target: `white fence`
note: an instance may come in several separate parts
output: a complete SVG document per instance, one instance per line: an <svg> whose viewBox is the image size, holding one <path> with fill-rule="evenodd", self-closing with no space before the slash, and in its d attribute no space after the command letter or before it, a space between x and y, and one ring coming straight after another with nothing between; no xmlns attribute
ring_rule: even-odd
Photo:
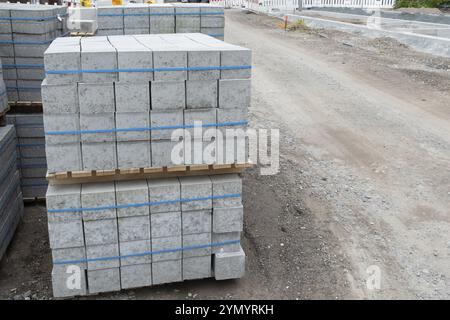
<svg viewBox="0 0 450 320"><path fill-rule="evenodd" d="M237 8L242 7L265 12L269 12L273 10L288 11L301 7L305 8L320 7L336 7L359 8L365 8L369 9L376 8L393 8L395 4L395 0L210 0L210 3L214 4L221 5L227 8Z"/></svg>

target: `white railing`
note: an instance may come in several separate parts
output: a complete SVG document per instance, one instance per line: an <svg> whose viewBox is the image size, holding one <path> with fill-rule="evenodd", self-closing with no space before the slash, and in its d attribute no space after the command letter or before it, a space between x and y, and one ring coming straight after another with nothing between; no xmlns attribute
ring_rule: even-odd
<svg viewBox="0 0 450 320"><path fill-rule="evenodd" d="M303 0L301 5L305 8L318 7L337 7L358 8L393 8L395 4L395 0Z"/></svg>
<svg viewBox="0 0 450 320"><path fill-rule="evenodd" d="M359 8L365 8L369 9L374 8L394 8L396 0L210 0L210 3L223 6L227 8L236 8L243 7L254 10L266 12L269 12L274 10L287 11L293 10L300 7L306 8L319 7L336 7Z"/></svg>

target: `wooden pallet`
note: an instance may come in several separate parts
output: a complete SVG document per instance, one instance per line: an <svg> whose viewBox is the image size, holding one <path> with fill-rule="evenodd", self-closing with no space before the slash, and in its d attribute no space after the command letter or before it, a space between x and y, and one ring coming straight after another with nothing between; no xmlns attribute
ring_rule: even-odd
<svg viewBox="0 0 450 320"><path fill-rule="evenodd" d="M81 37L95 36L95 33L85 32L71 32L70 35L72 37L80 36Z"/></svg>
<svg viewBox="0 0 450 320"><path fill-rule="evenodd" d="M241 172L247 168L253 167L253 163L243 163L241 164L225 164L203 165L181 165L165 167L132 168L128 169L104 170L80 171L74 171L51 173L47 173L46 177L50 185L79 183L100 182L145 179L166 178L173 177L199 175L237 173Z"/></svg>
<svg viewBox="0 0 450 320"><path fill-rule="evenodd" d="M27 198L23 197L24 204L32 204L45 203L47 198L43 197Z"/></svg>
<svg viewBox="0 0 450 320"><path fill-rule="evenodd" d="M43 112L42 103L41 101L9 101L9 105L11 113L41 113Z"/></svg>

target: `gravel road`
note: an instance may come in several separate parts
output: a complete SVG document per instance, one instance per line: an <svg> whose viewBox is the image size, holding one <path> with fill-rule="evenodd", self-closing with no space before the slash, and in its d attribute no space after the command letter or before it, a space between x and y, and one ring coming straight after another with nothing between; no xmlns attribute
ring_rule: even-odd
<svg viewBox="0 0 450 320"><path fill-rule="evenodd" d="M274 176L261 176L257 167L244 173L245 227L243 241L248 257L246 277L237 281L216 282L212 280L194 281L96 296L107 299L210 299L260 298L265 299L434 298L450 298L450 60L418 53L390 39L369 40L360 36L331 31L305 29L289 32L279 29L279 20L237 10L226 10L226 41L253 49L253 98L250 113L253 128L280 128L280 173ZM0 298L51 298L50 279L51 262L46 231L45 206L27 206L27 214L5 258L0 265ZM380 289L367 287L368 270L380 270L381 284Z"/></svg>

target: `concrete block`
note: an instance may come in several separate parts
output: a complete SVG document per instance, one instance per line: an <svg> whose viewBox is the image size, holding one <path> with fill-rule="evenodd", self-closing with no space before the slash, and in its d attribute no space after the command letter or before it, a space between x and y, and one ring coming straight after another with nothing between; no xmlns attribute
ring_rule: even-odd
<svg viewBox="0 0 450 320"><path fill-rule="evenodd" d="M44 114L67 113L75 114L80 112L78 104L78 91L77 84L62 84L56 85L48 84L48 80L46 78L42 83L41 91L42 95L42 101Z"/></svg>
<svg viewBox="0 0 450 320"><path fill-rule="evenodd" d="M116 142L82 142L83 170L108 170L112 169L117 168L116 149Z"/></svg>
<svg viewBox="0 0 450 320"><path fill-rule="evenodd" d="M215 233L214 233L213 231L212 236L212 253L229 252L234 252L238 251L240 247L240 243L238 242L234 243L234 241L240 241L241 236L240 232Z"/></svg>
<svg viewBox="0 0 450 320"><path fill-rule="evenodd" d="M105 292L118 291L121 289L120 276L120 272L119 268L110 268L112 269L94 270L88 270L88 279L89 293L98 293Z"/></svg>
<svg viewBox="0 0 450 320"><path fill-rule="evenodd" d="M83 70L117 70L117 54L116 50L106 39L97 43L83 40L87 38L82 38L81 43L81 66ZM101 82L116 81L118 78L117 72L103 72L99 73L83 73L82 78L83 82Z"/></svg>
<svg viewBox="0 0 450 320"><path fill-rule="evenodd" d="M168 283L178 282L182 281L182 260L170 260L168 261L164 261L156 262L152 263L152 273L153 285Z"/></svg>
<svg viewBox="0 0 450 320"><path fill-rule="evenodd" d="M61 132L65 132L69 131L74 132L79 132L80 128L80 119L79 114L59 113L54 113L50 114L46 114L44 118L44 129L46 133L46 143L51 144L75 143L80 142L80 133L68 134L61 134L53 135L48 133L54 132L56 133Z"/></svg>
<svg viewBox="0 0 450 320"><path fill-rule="evenodd" d="M150 34L160 34L175 33L175 21L174 8L167 6L154 5L149 7L150 17Z"/></svg>
<svg viewBox="0 0 450 320"><path fill-rule="evenodd" d="M186 105L185 96L186 95L185 82L183 81L153 81L151 84L151 100L152 110L184 109Z"/></svg>
<svg viewBox="0 0 450 320"><path fill-rule="evenodd" d="M12 32L11 24L11 20L5 19L1 21L0 22L0 34L11 34ZM0 17L3 18L10 18L10 11L5 9L0 11Z"/></svg>
<svg viewBox="0 0 450 320"><path fill-rule="evenodd" d="M116 197L117 205L138 204L145 203L149 202L148 188L146 180L136 180L132 181L116 181L115 183ZM120 218L124 217L145 216L148 218L149 212L149 206L134 206L130 207L122 208L117 208L117 216Z"/></svg>
<svg viewBox="0 0 450 320"><path fill-rule="evenodd" d="M152 259L152 255L149 254L145 255L140 254L147 253L151 253L151 244L150 240L140 240L138 241L127 241L119 243L120 253L121 257L120 262L121 267L125 266L134 265L147 264L151 263ZM140 256L134 256L132 255L139 255Z"/></svg>
<svg viewBox="0 0 450 320"><path fill-rule="evenodd" d="M162 141L151 141L152 159L152 167L162 167L166 166L179 165L183 163L184 158L184 154L180 153L180 155L175 158L172 158L172 150L177 150L181 148L176 148L176 146L180 146L178 140L177 142L160 140Z"/></svg>
<svg viewBox="0 0 450 320"><path fill-rule="evenodd" d="M115 82L115 89L116 112L120 113L143 112L150 113L150 90L148 82L144 83L137 83Z"/></svg>
<svg viewBox="0 0 450 320"><path fill-rule="evenodd" d="M18 141L19 157L22 158L45 158L45 139L44 137L40 138L21 138L19 137Z"/></svg>
<svg viewBox="0 0 450 320"><path fill-rule="evenodd" d="M247 163L249 159L249 139L245 138L241 138L233 137L233 135L241 136L245 135L241 129L237 129L240 133L233 133L233 129L227 129L227 135L230 135L230 137L225 137L224 139L220 139L220 136L217 142L217 163L221 164L228 163Z"/></svg>
<svg viewBox="0 0 450 320"><path fill-rule="evenodd" d="M245 254L241 247L238 251L234 252L230 252L216 253L214 256L214 275L216 280L238 279L243 277L245 273Z"/></svg>
<svg viewBox="0 0 450 320"><path fill-rule="evenodd" d="M206 256L199 257L183 258L183 280L189 280L209 278L212 276L212 260L210 255Z"/></svg>
<svg viewBox="0 0 450 320"><path fill-rule="evenodd" d="M152 245L152 250L153 254L152 259L153 263L156 262L171 260L181 260L182 255L181 250L177 250L182 247L182 241L181 236L174 236L176 237L153 238L151 239Z"/></svg>
<svg viewBox="0 0 450 320"><path fill-rule="evenodd" d="M40 101L42 100L41 95L41 81L39 80L17 80L17 88L19 96L19 100L24 101Z"/></svg>
<svg viewBox="0 0 450 320"><path fill-rule="evenodd" d="M128 29L133 29L146 28L147 32L145 33L148 34L150 25L149 18L149 6L137 6L135 7L124 7L124 26L125 30Z"/></svg>
<svg viewBox="0 0 450 320"><path fill-rule="evenodd" d="M133 141L129 142L117 142L117 154L118 168L142 168L151 166L151 149L149 141Z"/></svg>
<svg viewBox="0 0 450 320"><path fill-rule="evenodd" d="M92 220L84 221L84 227L85 241L87 246L93 246L100 245L117 243L118 239L117 220L115 219L104 219L100 220Z"/></svg>
<svg viewBox="0 0 450 320"><path fill-rule="evenodd" d="M120 268L121 288L123 289L127 289L143 287L152 285L152 268L151 264L143 264L137 265L125 266Z"/></svg>
<svg viewBox="0 0 450 320"><path fill-rule="evenodd" d="M250 80L246 79L234 79L230 80L219 80L219 108L226 109L235 109L237 108L246 110L250 107L251 95L251 84Z"/></svg>
<svg viewBox="0 0 450 320"><path fill-rule="evenodd" d="M98 28L99 30L108 29L124 29L124 7L116 7L108 6L106 7L101 7L97 8L97 12Z"/></svg>
<svg viewBox="0 0 450 320"><path fill-rule="evenodd" d="M230 66L251 66L251 50L242 47L234 46L230 46L226 49L221 52L221 67ZM221 70L221 79L247 79L251 78L251 69L238 69L234 70Z"/></svg>
<svg viewBox="0 0 450 320"><path fill-rule="evenodd" d="M77 269L72 266L58 265L54 265L52 271L52 284L53 296L56 298L72 297L77 296L82 296L87 294L87 288L86 275L83 270ZM74 279L79 275L80 277L79 287Z"/></svg>
<svg viewBox="0 0 450 320"><path fill-rule="evenodd" d="M212 197L212 187L211 180L209 176L194 176L192 177L181 177L179 178L181 186L181 199L193 199L193 201L185 202L182 203L182 211L199 210L212 210L212 199L200 200L194 200L197 198L205 198Z"/></svg>
<svg viewBox="0 0 450 320"><path fill-rule="evenodd" d="M85 113L80 114L80 129L85 132L81 132L81 140L84 142L110 142L115 141L116 135L115 128L116 130L115 117L115 112L108 112L106 113L84 114ZM110 130L106 132L98 132L95 130Z"/></svg>
<svg viewBox="0 0 450 320"><path fill-rule="evenodd" d="M4 79L17 80L17 69L14 67L5 67L5 65L13 65L15 64L15 60L14 57L8 58L2 57L3 71L3 77ZM1 55L1 49L3 45L0 45L0 57ZM0 40L2 35L0 33ZM1 27L1 22L0 25Z"/></svg>
<svg viewBox="0 0 450 320"><path fill-rule="evenodd" d="M163 203L156 205L151 205L150 210L151 214L157 213L168 212L181 212L181 206L180 202L174 202L180 199L180 184L178 178L168 178L166 179L157 179L147 180L148 184L149 192L150 202L154 203L166 201L173 201L169 203Z"/></svg>
<svg viewBox="0 0 450 320"><path fill-rule="evenodd" d="M199 47L192 50L188 51L188 67L191 68L212 67L216 67L220 66L220 51L216 50L212 50L206 46L198 45ZM220 78L220 70L188 70L188 80L216 80Z"/></svg>
<svg viewBox="0 0 450 320"><path fill-rule="evenodd" d="M235 132L241 132L243 133L241 138L245 138L244 134L246 129L247 129L248 125L244 124L238 125L236 124L239 123L248 122L248 111L246 108L230 109L226 109L218 108L217 111L217 124L233 123L237 125L218 125L217 130L221 132L225 139L227 133L232 134ZM243 131L234 131L239 129Z"/></svg>
<svg viewBox="0 0 450 320"><path fill-rule="evenodd" d="M42 81L45 77L43 57L37 58L21 58L17 57L15 60L15 64L21 67L17 67L17 73L18 79L27 80L40 80ZM40 65L43 67L36 67Z"/></svg>
<svg viewBox="0 0 450 320"><path fill-rule="evenodd" d="M91 245L86 245L86 253L88 261L88 270L97 270L111 268L119 267L120 263L119 259L113 259L97 260L93 261L90 259L95 259L115 257L119 257L119 248L117 243L113 244Z"/></svg>
<svg viewBox="0 0 450 320"><path fill-rule="evenodd" d="M176 17L176 33L193 33L200 32L200 11L198 7L186 6L180 6L175 7ZM188 15L179 15L183 13Z"/></svg>
<svg viewBox="0 0 450 320"><path fill-rule="evenodd" d="M115 112L114 90L114 86L112 82L110 83L79 83L78 86L79 103L80 107L80 113L87 114L97 114L102 113Z"/></svg>
<svg viewBox="0 0 450 320"><path fill-rule="evenodd" d="M85 208L97 208L101 207L105 209L99 210L98 209L92 210L84 210L82 215L84 221L103 219L116 219L116 208L109 208L116 206L116 199L114 182L103 182L101 183L87 183L82 185L81 195L82 207ZM107 223L112 224L112 222L110 221ZM115 227L117 231L117 224Z"/></svg>
<svg viewBox="0 0 450 320"><path fill-rule="evenodd" d="M154 49L153 53L154 69L168 68L187 68L187 51L178 49L179 50L173 50L174 48L167 47L166 49L162 48L159 50ZM182 70L178 71L158 71L154 73L154 81L182 81L187 80L187 71Z"/></svg>
<svg viewBox="0 0 450 320"><path fill-rule="evenodd" d="M118 130L116 134L117 136L117 141L150 141L150 130L143 130L142 129L150 127L149 115L150 116L149 112L122 112L120 113L116 113L115 122L116 120L116 127ZM129 131L121 131L118 129L141 129L141 130ZM149 161L146 162L149 163Z"/></svg>
<svg viewBox="0 0 450 320"><path fill-rule="evenodd" d="M149 34L149 29L147 28L135 28L131 29L124 29L124 35L132 35L145 34Z"/></svg>
<svg viewBox="0 0 450 320"><path fill-rule="evenodd" d="M214 208L213 210L212 229L214 233L239 232L243 232L243 208L241 205L240 207L228 208Z"/></svg>
<svg viewBox="0 0 450 320"><path fill-rule="evenodd" d="M126 217L118 218L119 236L119 241L123 242L126 241L133 241L150 239L150 220L148 216L135 216L133 217Z"/></svg>
<svg viewBox="0 0 450 320"><path fill-rule="evenodd" d="M75 38L73 39L79 42L71 45L67 45L61 46L54 43L47 49L44 55L44 63L46 71L56 71L79 70L81 69L81 60L79 40L81 38ZM81 73L74 73L72 74L47 74L46 77L48 84L75 83L81 79Z"/></svg>
<svg viewBox="0 0 450 320"><path fill-rule="evenodd" d="M170 237L181 236L181 224L182 226L181 217L181 212L167 212L163 213L152 213L150 217L151 221L151 235L152 239L156 238L165 237Z"/></svg>
<svg viewBox="0 0 450 320"><path fill-rule="evenodd" d="M150 115L151 121L151 127L155 129L150 132L152 141L159 140L171 140L172 133L176 132L180 132L184 137L183 129L178 128L183 125L184 121L184 115L183 110L172 110L158 111L152 110Z"/></svg>
<svg viewBox="0 0 450 320"><path fill-rule="evenodd" d="M184 125L196 125L201 124L202 126L209 125L217 123L217 113L215 108L209 108L205 109L188 109L184 110ZM195 136L195 128L186 128L186 133L189 133L191 138L195 139L199 139L199 137ZM202 127L202 130L198 130L198 132L204 133L202 132L208 129L211 131L216 127L206 126L208 127Z"/></svg>
<svg viewBox="0 0 450 320"><path fill-rule="evenodd" d="M211 233L202 233L198 234L183 235L183 259L193 257L210 256L212 251L211 246Z"/></svg>
<svg viewBox="0 0 450 320"><path fill-rule="evenodd" d="M242 195L242 181L241 177L237 174L225 174L221 175L214 175L210 176L212 183L212 190L213 196L220 196L234 194ZM221 198L213 199L213 208L229 208L238 207L242 206L242 196L237 197L229 198Z"/></svg>
<svg viewBox="0 0 450 320"><path fill-rule="evenodd" d="M14 47L12 43L12 35L10 34L0 34L0 41L4 42L1 44L0 45L0 55L3 59L3 57L9 58L7 57L14 57Z"/></svg>
<svg viewBox="0 0 450 320"><path fill-rule="evenodd" d="M57 249L52 249L52 259L53 263L58 262L66 262L73 261L65 265L74 265L78 266L82 270L87 270L87 262L85 262L86 258L86 250L84 246L82 247L67 248ZM64 264L56 264L61 266ZM74 262L78 260L80 262Z"/></svg>
<svg viewBox="0 0 450 320"><path fill-rule="evenodd" d="M49 221L48 225L50 248L55 249L64 248L79 247L84 246L83 226L81 220L73 220L69 221Z"/></svg>
<svg viewBox="0 0 450 320"><path fill-rule="evenodd" d="M186 211L182 212L182 231L183 235L195 234L202 233L206 233L211 232L212 214L210 210L201 210L199 211Z"/></svg>
<svg viewBox="0 0 450 320"><path fill-rule="evenodd" d="M216 80L190 80L186 82L186 106L188 109L211 108L216 108L218 99L218 86Z"/></svg>
<svg viewBox="0 0 450 320"><path fill-rule="evenodd" d="M49 185L47 190L46 197L46 202L47 210L77 209L82 208L81 201L81 184L73 184L71 185ZM74 211L76 212L48 213L48 222L67 221L81 221L81 211Z"/></svg>
<svg viewBox="0 0 450 320"><path fill-rule="evenodd" d="M124 29L98 29L96 33L96 36L107 36L120 35L124 35Z"/></svg>
<svg viewBox="0 0 450 320"><path fill-rule="evenodd" d="M81 145L78 141L78 143L56 144L46 144L44 148L40 147L20 147L21 153L23 155L41 155L47 151L47 166L50 173L66 171L73 171L82 170L83 167L82 162L81 149Z"/></svg>

